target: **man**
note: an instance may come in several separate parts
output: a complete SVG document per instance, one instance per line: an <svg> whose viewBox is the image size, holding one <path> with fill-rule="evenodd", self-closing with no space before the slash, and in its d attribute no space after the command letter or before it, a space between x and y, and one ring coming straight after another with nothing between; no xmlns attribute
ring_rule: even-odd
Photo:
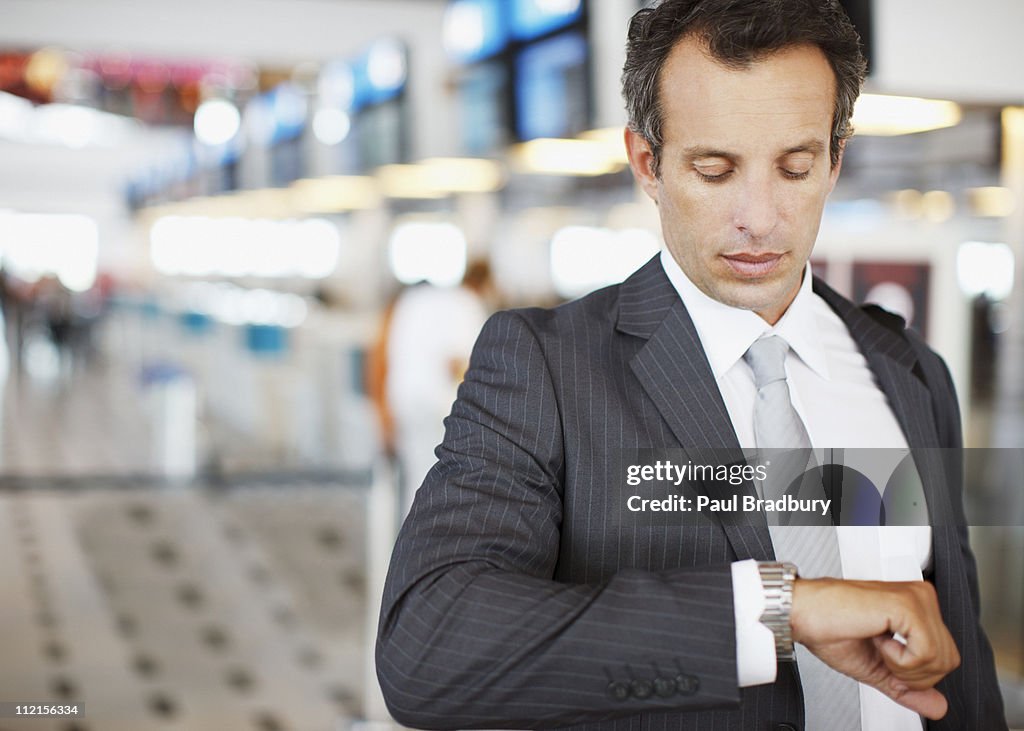
<svg viewBox="0 0 1024 731"><path fill-rule="evenodd" d="M383 603L377 657L382 690L396 719L408 725L432 728L557 727L691 729L992 729L1005 728L989 645L979 628L975 566L966 539L959 487L926 458L918 463L934 527L910 538L906 556L887 556L876 532L877 568L857 566L858 542L825 526L820 544L796 548L792 532L770 530L764 522L657 527L615 520L614 463L622 449L684 449L688 455L742 447L960 447L959 415L948 371L938 356L886 316L869 316L811 277L807 264L826 198L836 181L864 66L853 29L836 3L813 0L668 0L633 17L623 81L630 121L626 143L635 177L659 209L667 250L623 283L552 311L526 310L492 317L480 336L442 445L396 546ZM812 571L816 579L792 577L827 553L841 569ZM781 377L764 377L765 345L776 355ZM759 404L777 396L782 383L785 399L766 411ZM863 580L888 578L898 562L907 581ZM784 658L797 641L798 667Z"/></svg>

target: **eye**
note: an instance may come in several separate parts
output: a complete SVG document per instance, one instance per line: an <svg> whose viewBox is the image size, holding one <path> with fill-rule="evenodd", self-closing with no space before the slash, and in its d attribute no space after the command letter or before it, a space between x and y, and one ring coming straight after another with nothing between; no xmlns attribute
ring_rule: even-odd
<svg viewBox="0 0 1024 731"><path fill-rule="evenodd" d="M695 169L695 171L699 178L705 182L711 183L722 182L733 172L730 169L718 174L707 174Z"/></svg>
<svg viewBox="0 0 1024 731"><path fill-rule="evenodd" d="M810 174L810 170L799 172L784 169L783 174L788 178L792 180L802 180L807 178Z"/></svg>

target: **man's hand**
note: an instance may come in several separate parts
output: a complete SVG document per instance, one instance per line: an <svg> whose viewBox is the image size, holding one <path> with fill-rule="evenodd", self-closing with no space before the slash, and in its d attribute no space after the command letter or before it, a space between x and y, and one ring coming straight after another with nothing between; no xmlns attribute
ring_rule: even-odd
<svg viewBox="0 0 1024 731"><path fill-rule="evenodd" d="M832 668L877 689L901 704L932 720L942 719L948 709L947 700L933 686L960 664L960 655L952 637L942 620L934 587L926 582L885 582L826 579L798 579L794 585L791 621L794 641L801 643ZM894 632L906 639L906 645L893 638Z"/></svg>

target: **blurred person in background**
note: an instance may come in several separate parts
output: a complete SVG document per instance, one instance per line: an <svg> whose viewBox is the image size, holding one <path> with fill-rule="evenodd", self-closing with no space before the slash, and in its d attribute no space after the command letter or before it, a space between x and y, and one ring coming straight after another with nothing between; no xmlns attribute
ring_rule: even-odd
<svg viewBox="0 0 1024 731"><path fill-rule="evenodd" d="M22 281L7 271L5 267L0 267L0 303L4 322L5 336L11 370L17 373L22 364L26 331L31 300L31 285Z"/></svg>
<svg viewBox="0 0 1024 731"><path fill-rule="evenodd" d="M390 299L381 315L374 339L367 353L364 375L366 392L372 402L377 422L378 438L381 452L389 460L397 459L394 417L388 401L387 391L388 387L388 351L391 328L395 308L404 291L403 287Z"/></svg>
<svg viewBox="0 0 1024 731"><path fill-rule="evenodd" d="M37 301L50 338L58 354L62 376L69 376L72 368L72 343L74 327L74 311L71 291L55 276L48 276L40 281Z"/></svg>
<svg viewBox="0 0 1024 731"><path fill-rule="evenodd" d="M385 401L378 404L386 442L391 440L400 465L403 512L407 512L416 490L435 461L434 451L444 436L444 419L448 414L466 370L474 343L489 313L488 302L492 286L489 264L481 259L468 264L460 287L441 287L424 282L402 290L385 317L386 361L384 365Z"/></svg>

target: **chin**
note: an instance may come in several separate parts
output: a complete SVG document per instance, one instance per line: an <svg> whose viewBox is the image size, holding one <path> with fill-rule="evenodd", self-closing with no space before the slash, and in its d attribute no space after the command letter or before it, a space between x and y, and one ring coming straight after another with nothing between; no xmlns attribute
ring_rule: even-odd
<svg viewBox="0 0 1024 731"><path fill-rule="evenodd" d="M716 299L724 304L737 308L755 311L770 309L780 301L779 297L771 295L776 293L767 293L760 287L761 291L750 291L757 286L748 284L739 286L734 285L720 290Z"/></svg>

